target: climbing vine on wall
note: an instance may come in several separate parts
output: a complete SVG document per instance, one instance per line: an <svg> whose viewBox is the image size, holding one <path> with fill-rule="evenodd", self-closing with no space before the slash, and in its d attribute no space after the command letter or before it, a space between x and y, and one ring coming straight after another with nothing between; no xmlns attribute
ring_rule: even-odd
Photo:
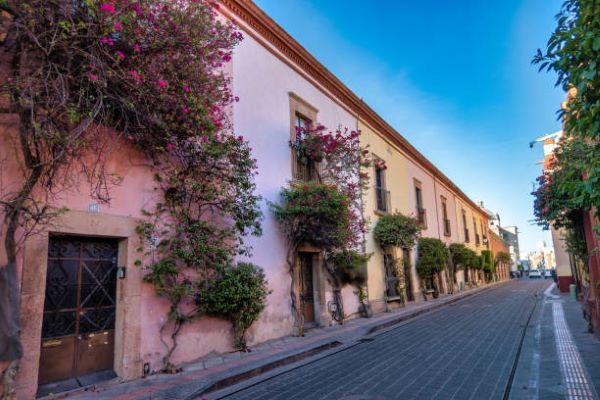
<svg viewBox="0 0 600 400"><path fill-rule="evenodd" d="M0 289L12 293L3 309L0 332L4 343L12 343L0 358L13 361L13 371L22 355L19 337L19 312L16 288L16 263L17 245L27 233L35 232L35 226L48 224L62 209L51 206L61 190L79 187L72 176L79 172L89 183L91 197L103 202L110 202L112 187L121 181L105 168L113 143L129 143L145 156L154 174L156 208L147 210L137 232L146 240L139 253L151 253L153 258L140 256L140 263L149 262L146 280L154 284L158 294L169 301L168 327L171 331L171 340L162 337L166 347L165 370L173 370L170 360L181 326L202 314L202 308L196 304L196 294L210 286L210 279L219 279L218 271L232 266L234 256L250 252L242 240L246 235L260 234L259 196L254 195L256 167L248 142L231 131L226 114L236 100L230 90L230 80L223 71L242 35L234 26L218 17L215 2L193 0L156 0L151 2L127 0L86 1L38 0L26 1L0 0L0 9L10 16L1 54L8 59L9 79L3 80L2 95L9 99L9 106L2 111L16 114L19 120L17 146L22 164L22 186L16 192L0 192L8 265L0 270Z"/></svg>
<svg viewBox="0 0 600 400"><path fill-rule="evenodd" d="M296 289L296 269L298 248L303 243L309 243L323 250L327 276L334 289L338 309L341 309L340 278L342 266L337 262L346 259L354 261L362 258L366 261L363 249L364 234L366 230L366 222L363 217L362 206L362 193L368 186L369 175L361 169L371 165L371 157L369 151L360 145L360 132L339 128L333 132L318 124L314 129L298 130L296 139L290 142L290 146L299 159L309 160L318 165L316 181L310 182L293 181L281 191L280 202L271 204L271 209L288 239L288 250L286 259L292 280L290 294L296 334L303 335L303 318ZM343 315L337 315L337 320L343 322Z"/></svg>

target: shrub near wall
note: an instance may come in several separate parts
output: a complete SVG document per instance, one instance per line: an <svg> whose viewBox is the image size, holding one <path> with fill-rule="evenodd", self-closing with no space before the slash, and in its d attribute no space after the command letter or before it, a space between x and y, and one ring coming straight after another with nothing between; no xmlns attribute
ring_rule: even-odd
<svg viewBox="0 0 600 400"><path fill-rule="evenodd" d="M494 276L495 272L495 266L493 258L492 252L488 250L482 250L481 252L482 264L482 269L486 275L488 281L492 280Z"/></svg>
<svg viewBox="0 0 600 400"><path fill-rule="evenodd" d="M450 254L447 247L441 240L433 238L420 238L418 242L418 250L417 271L420 277L425 280L429 280L431 285L435 292L439 292L439 289L435 287L433 276L446 268L448 263Z"/></svg>
<svg viewBox="0 0 600 400"><path fill-rule="evenodd" d="M210 281L208 286L203 289L198 296L197 303L200 308L209 315L226 319L232 323L234 334L234 346L241 351L248 351L245 335L246 331L259 316L265 307L266 297L270 292L267 287L267 282L261 268L249 263L238 263L237 265L224 268L218 273L218 277Z"/></svg>

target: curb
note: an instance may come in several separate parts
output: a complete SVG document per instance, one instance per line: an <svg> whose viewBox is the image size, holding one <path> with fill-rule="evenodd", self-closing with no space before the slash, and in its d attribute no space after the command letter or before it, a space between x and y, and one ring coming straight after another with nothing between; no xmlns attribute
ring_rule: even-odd
<svg viewBox="0 0 600 400"><path fill-rule="evenodd" d="M293 355L284 357L279 359L241 372L235 373L229 376L216 380L202 388L190 394L183 399L187 400L194 399L202 395L208 394L215 391L229 387L258 376L270 371L310 357L337 347L343 344L336 340L300 352Z"/></svg>

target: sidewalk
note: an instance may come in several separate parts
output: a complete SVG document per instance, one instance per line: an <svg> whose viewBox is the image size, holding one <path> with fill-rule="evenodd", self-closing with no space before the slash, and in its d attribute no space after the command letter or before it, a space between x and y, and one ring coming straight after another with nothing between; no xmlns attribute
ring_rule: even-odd
<svg viewBox="0 0 600 400"><path fill-rule="evenodd" d="M597 400L600 387L600 342L598 338L587 332L587 323L582 317L580 304L570 298L568 294L559 293L555 284L551 283L539 298L539 302L532 316L531 323L527 328L523 344L523 351L518 361L518 366L510 394L510 400L532 400L536 399L551 400L571 399L576 400Z"/></svg>
<svg viewBox="0 0 600 400"><path fill-rule="evenodd" d="M370 318L358 318L337 326L309 330L304 337L286 337L261 344L253 347L251 353L227 353L201 359L183 366L183 371L175 375L158 374L126 382L117 379L94 386L52 396L45 396L46 400L67 398L82 399L192 399L255 377L294 363L324 357L356 345L361 340L369 340L368 336L426 313L500 285L507 282L498 282L465 291L457 294L441 296L437 299L408 305L387 313L378 314Z"/></svg>

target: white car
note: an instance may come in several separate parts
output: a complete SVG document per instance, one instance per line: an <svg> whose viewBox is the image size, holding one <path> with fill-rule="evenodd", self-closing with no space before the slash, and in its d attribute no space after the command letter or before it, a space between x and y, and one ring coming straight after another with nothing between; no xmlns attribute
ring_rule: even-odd
<svg viewBox="0 0 600 400"><path fill-rule="evenodd" d="M552 275L553 271L552 269L547 269L545 270L544 271L544 279L550 279L554 277Z"/></svg>
<svg viewBox="0 0 600 400"><path fill-rule="evenodd" d="M529 273L529 279L541 279L542 277L542 276L539 270L535 269L536 270L530 270Z"/></svg>

